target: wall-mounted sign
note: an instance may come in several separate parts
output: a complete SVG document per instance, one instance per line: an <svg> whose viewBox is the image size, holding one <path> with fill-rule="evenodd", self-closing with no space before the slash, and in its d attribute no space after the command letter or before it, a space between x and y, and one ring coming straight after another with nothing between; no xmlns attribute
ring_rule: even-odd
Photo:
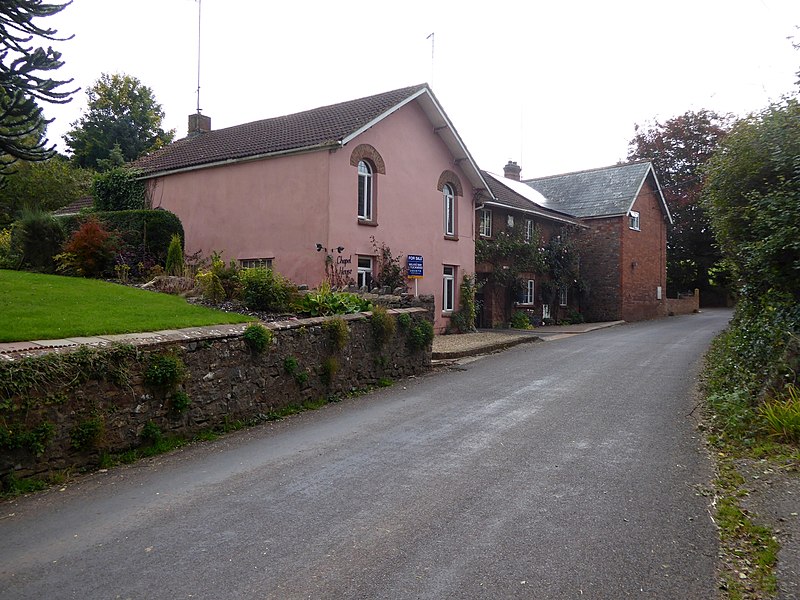
<svg viewBox="0 0 800 600"><path fill-rule="evenodd" d="M419 255L407 255L407 267L408 277L414 279L423 277L423 256Z"/></svg>

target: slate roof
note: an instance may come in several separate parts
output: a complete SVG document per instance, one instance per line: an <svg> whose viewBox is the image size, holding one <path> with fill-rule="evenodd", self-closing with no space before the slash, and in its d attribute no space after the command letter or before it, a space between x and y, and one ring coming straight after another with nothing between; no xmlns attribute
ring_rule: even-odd
<svg viewBox="0 0 800 600"><path fill-rule="evenodd" d="M650 162L637 162L584 171L524 180L526 184L542 194L548 199L550 207L560 210L579 218L593 218L626 215L629 211L647 177L652 175L656 190L664 212L671 223L671 217Z"/></svg>
<svg viewBox="0 0 800 600"><path fill-rule="evenodd" d="M284 116L266 119L208 132L179 140L135 161L132 166L139 169L147 175L252 157L338 145L344 139L360 130L385 113L407 101L417 93L428 88L427 84L421 84Z"/></svg>
<svg viewBox="0 0 800 600"><path fill-rule="evenodd" d="M496 201L489 201L484 204L499 205L537 215L547 219L574 224L578 224L576 220L566 213L551 208L547 200L541 193L521 182L514 180L486 171L481 171L484 178L489 185L489 189L495 197Z"/></svg>

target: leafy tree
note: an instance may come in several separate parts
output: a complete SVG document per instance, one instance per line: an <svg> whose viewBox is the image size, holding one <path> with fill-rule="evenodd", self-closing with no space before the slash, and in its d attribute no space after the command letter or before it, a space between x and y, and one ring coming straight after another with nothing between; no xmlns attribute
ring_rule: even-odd
<svg viewBox="0 0 800 600"><path fill-rule="evenodd" d="M135 77L122 74L111 75L103 73L93 86L87 90L88 110L80 119L72 124L73 129L65 135L66 145L72 150L74 159L80 166L103 169L120 162L111 154L117 145L124 161L131 161L172 141L175 131L163 131L162 126L164 114L160 104L156 100L152 90ZM113 162L104 164L104 160Z"/></svg>
<svg viewBox="0 0 800 600"><path fill-rule="evenodd" d="M39 26L34 20L55 15L70 4L44 4L39 0L4 0L0 5L0 183L11 171L11 165L19 159L30 161L46 160L54 154L54 147L47 147L47 140L44 136L47 122L37 102L66 103L77 90L65 91L59 89L73 80L55 80L44 77L43 72L55 71L62 66L61 54L50 47L45 49L31 45L35 37L50 40L64 40L56 37L56 30Z"/></svg>
<svg viewBox="0 0 800 600"><path fill-rule="evenodd" d="M705 197L719 244L745 297L758 298L770 294L784 294L800 302L800 158L800 104L797 98L790 98L771 105L760 113L739 121L709 163Z"/></svg>
<svg viewBox="0 0 800 600"><path fill-rule="evenodd" d="M57 155L51 159L40 162L19 161L15 166L14 176L6 178L5 185L0 191L0 229L7 226L17 217L23 208L36 208L47 211L55 210L89 194L92 178L92 172L74 166L63 156Z"/></svg>
<svg viewBox="0 0 800 600"><path fill-rule="evenodd" d="M656 121L638 130L629 145L628 160L651 160L675 224L668 233L667 279L669 293L697 288L701 289L701 298L711 289L710 274L718 267L721 257L710 230L708 216L700 200L703 183L703 168L717 149L729 129L729 118L707 110L691 111L661 123Z"/></svg>

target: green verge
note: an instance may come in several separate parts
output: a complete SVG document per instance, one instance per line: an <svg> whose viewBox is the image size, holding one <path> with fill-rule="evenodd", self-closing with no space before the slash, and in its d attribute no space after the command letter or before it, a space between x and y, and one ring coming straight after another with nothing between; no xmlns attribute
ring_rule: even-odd
<svg viewBox="0 0 800 600"><path fill-rule="evenodd" d="M0 270L0 312L3 316L3 326L0 332L0 342L7 342L154 331L168 329L247 322L253 319L237 313L227 313L189 304L181 297L156 293L97 280L31 273L18 271Z"/></svg>

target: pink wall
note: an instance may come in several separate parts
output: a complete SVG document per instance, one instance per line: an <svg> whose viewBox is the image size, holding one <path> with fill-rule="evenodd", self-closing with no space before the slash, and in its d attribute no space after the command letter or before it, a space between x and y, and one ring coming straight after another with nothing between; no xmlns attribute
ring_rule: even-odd
<svg viewBox="0 0 800 600"><path fill-rule="evenodd" d="M449 318L441 313L443 264L457 266L456 297L462 274L474 272L474 218L472 186L417 104L412 101L340 149L266 159L192 171L158 178L152 192L153 204L177 213L186 232L186 252L222 252L224 260L274 257L274 268L295 282L316 286L324 279L324 252L315 252L316 242L330 248L344 246L343 259L351 258L352 277L356 276L357 255L374 255L371 236L388 245L394 255L421 254L424 258L425 276L418 281L419 294L434 294L437 331L443 330ZM363 143L372 145L384 159L386 174L377 174L376 227L357 223L357 169L349 163L354 148ZM457 198L457 241L444 239L443 200L436 183L445 169L457 173L465 195Z"/></svg>

